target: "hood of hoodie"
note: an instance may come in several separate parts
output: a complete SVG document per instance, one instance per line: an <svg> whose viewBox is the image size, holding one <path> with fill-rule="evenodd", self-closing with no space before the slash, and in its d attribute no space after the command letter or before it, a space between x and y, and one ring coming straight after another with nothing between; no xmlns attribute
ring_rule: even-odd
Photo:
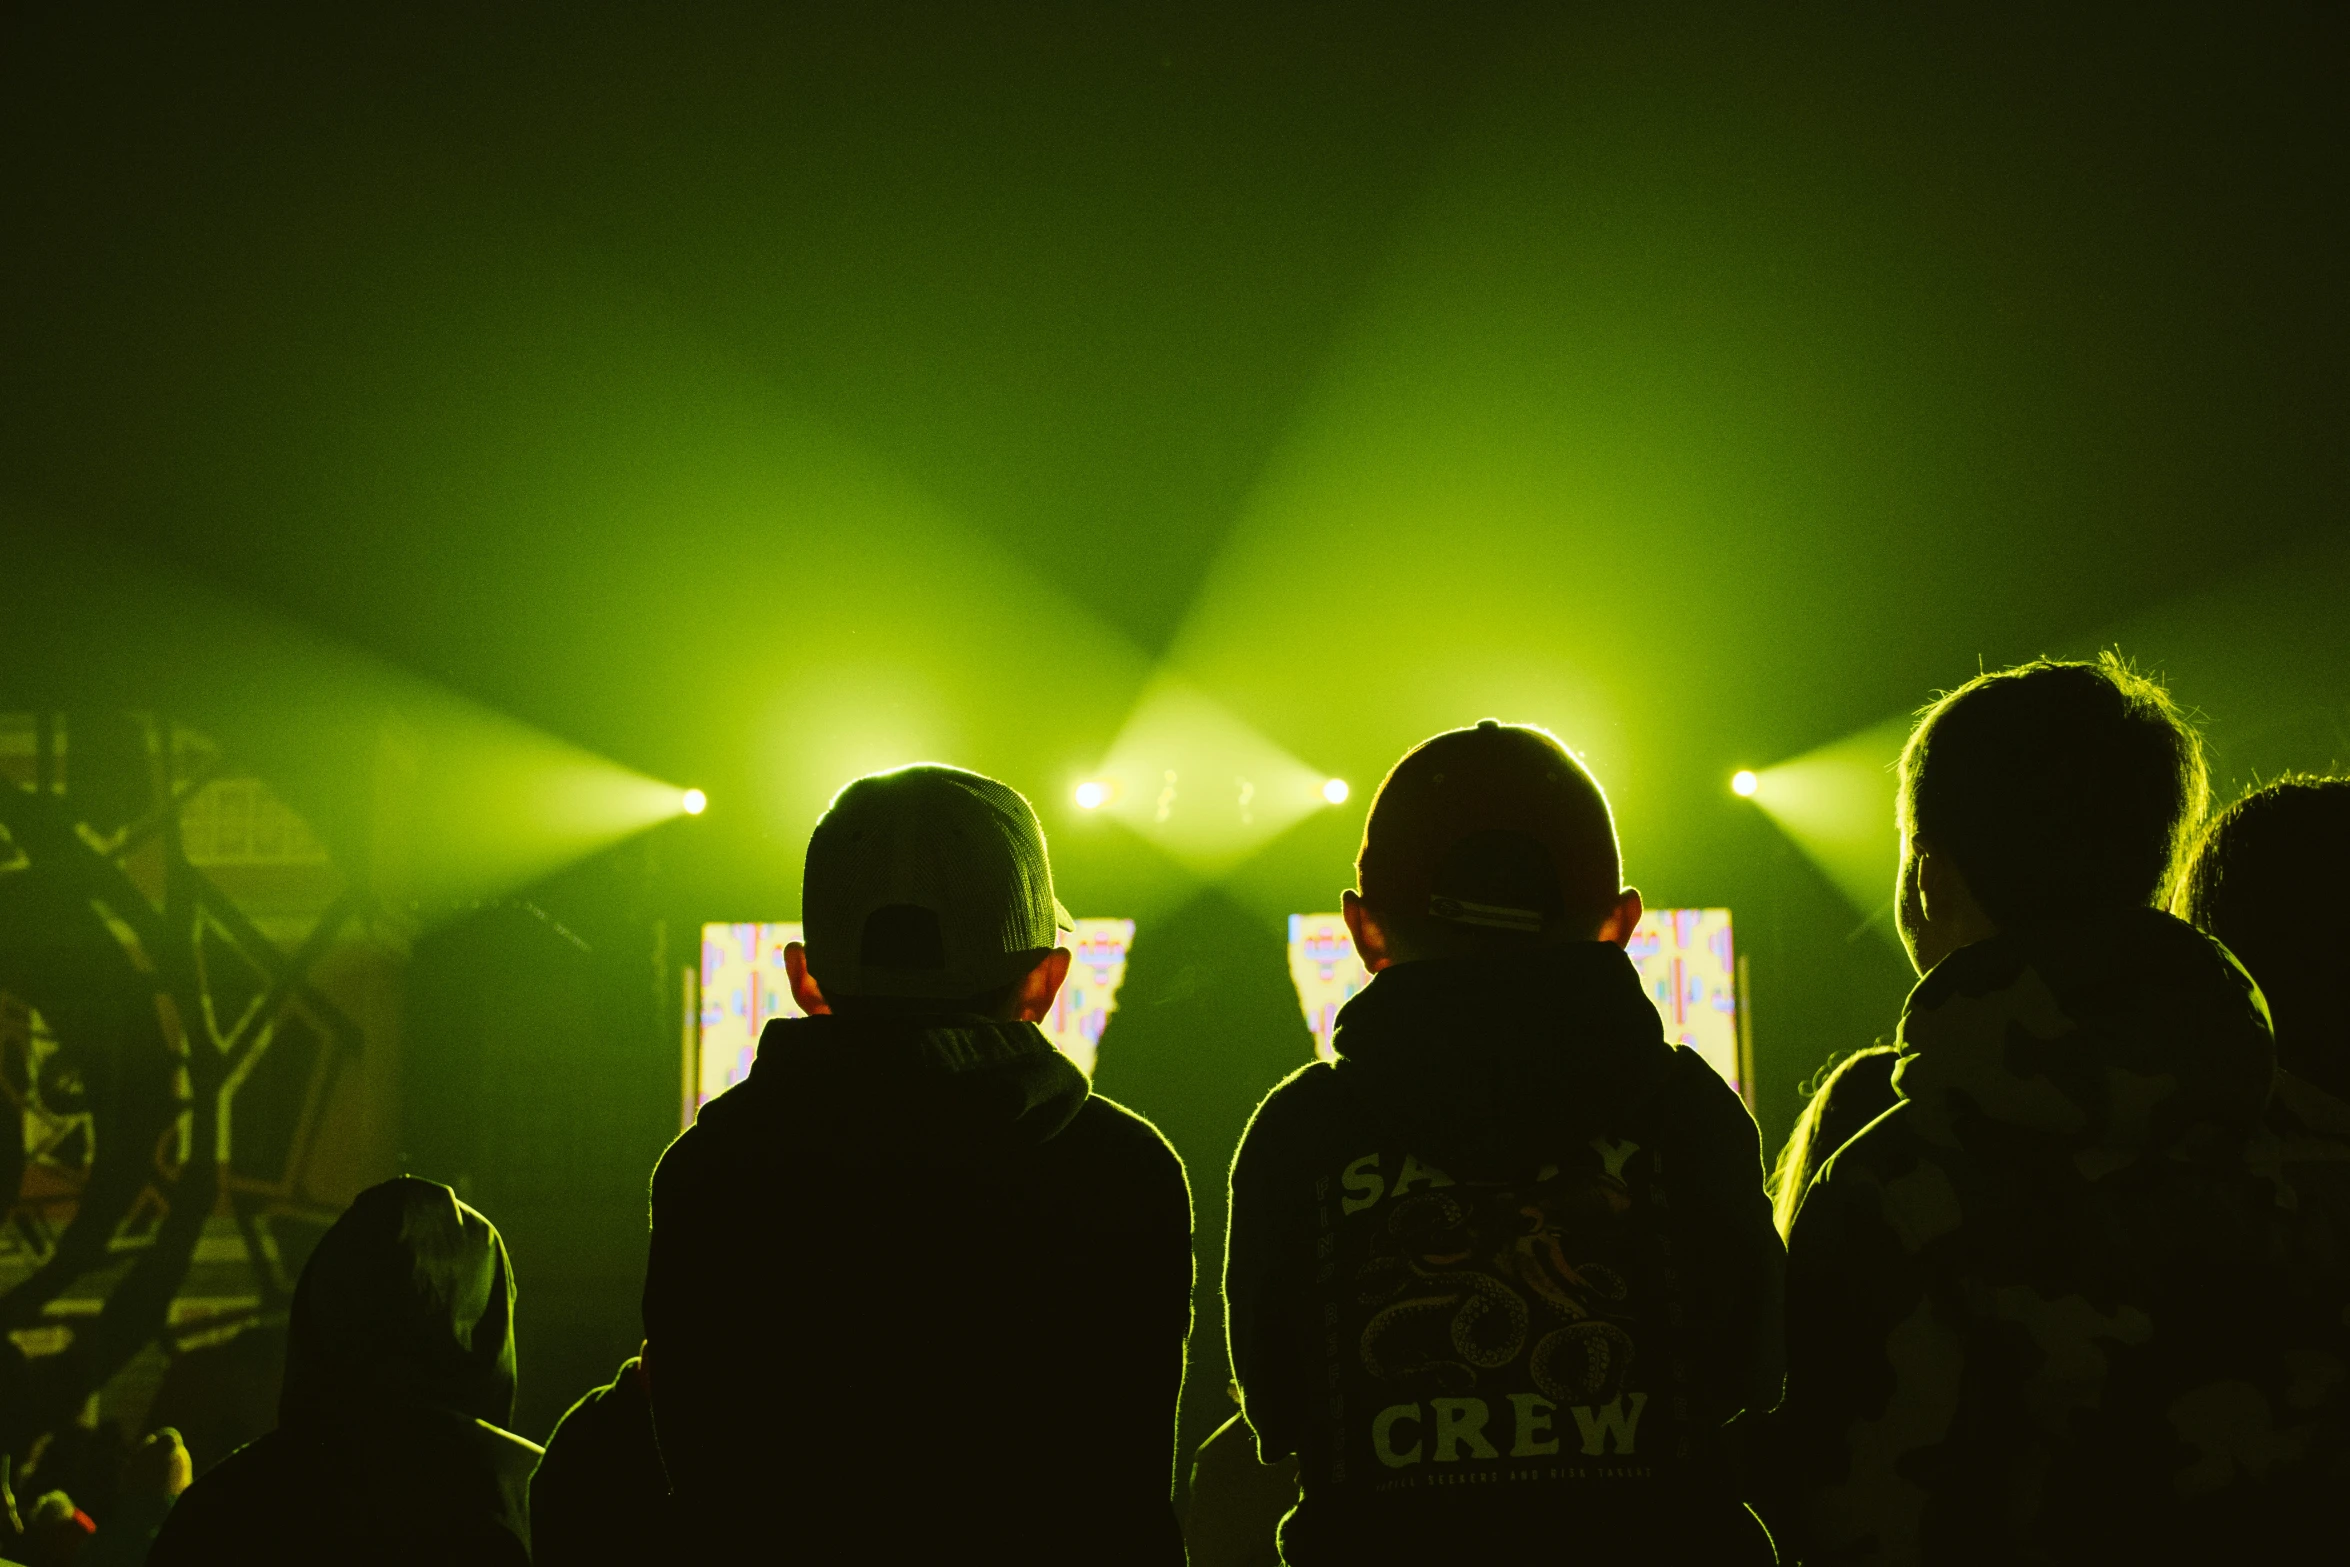
<svg viewBox="0 0 2350 1567"><path fill-rule="evenodd" d="M2085 1175L2095 1178L2147 1156L2224 1156L2259 1124L2273 1088L2276 1056L2266 1008L2253 981L2222 947L2170 915L2148 908L2093 920L2017 928L1955 952L1918 983L1906 1004L1898 1038L1904 1057L1894 1080L1919 1137L1953 1148L1990 1123L2062 1140Z"/></svg>
<svg viewBox="0 0 2350 1567"><path fill-rule="evenodd" d="M280 1422L288 1427L346 1424L402 1407L429 1406L503 1428L511 1423L515 1395L514 1280L504 1243L495 1227L445 1185L402 1176L363 1191L321 1239L301 1273L290 1308Z"/></svg>
<svg viewBox="0 0 2350 1567"><path fill-rule="evenodd" d="M1338 1078L1368 1107L1381 1132L1457 1173L1502 1172L1542 1161L1564 1145L1581 1142L1656 1091L1670 1072L1674 1049L1629 957L1612 943L1586 942L1505 954L1405 963L1384 970L1340 1011L1335 1039Z"/></svg>
<svg viewBox="0 0 2350 1567"><path fill-rule="evenodd" d="M755 1125L760 1136L827 1145L851 1163L951 1160L1036 1146L1053 1138L1071 1122L1091 1092L1086 1077L1035 1024L966 1015L778 1018L767 1023L746 1084L705 1106L698 1121L721 1138Z"/></svg>

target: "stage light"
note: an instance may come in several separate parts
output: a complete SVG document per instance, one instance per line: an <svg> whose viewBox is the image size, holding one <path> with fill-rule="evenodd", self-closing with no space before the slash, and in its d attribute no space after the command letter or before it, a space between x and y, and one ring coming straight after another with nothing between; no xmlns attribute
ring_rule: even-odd
<svg viewBox="0 0 2350 1567"><path fill-rule="evenodd" d="M680 803L685 814L695 816L702 814L708 804L706 794L699 788L688 788L682 792Z"/></svg>
<svg viewBox="0 0 2350 1567"><path fill-rule="evenodd" d="M1742 769L1733 774L1730 785L1732 791L1740 797L1751 798L1757 793L1759 782L1757 775L1751 770Z"/></svg>
<svg viewBox="0 0 2350 1567"><path fill-rule="evenodd" d="M1905 712L1809 752L1760 770L1753 802L1849 900L1857 913L1869 914L1884 938L1898 941L1898 925L1887 917L1899 859L1899 839L1896 829L1896 762L1915 719Z"/></svg>
<svg viewBox="0 0 2350 1567"><path fill-rule="evenodd" d="M1343 804L1348 799L1350 792L1349 786L1344 779L1331 778L1322 785L1320 792L1323 799L1331 805Z"/></svg>
<svg viewBox="0 0 2350 1567"><path fill-rule="evenodd" d="M1081 808L1089 811L1097 809L1108 801L1111 791L1106 783L1096 780L1087 780L1079 784L1074 791L1075 802Z"/></svg>

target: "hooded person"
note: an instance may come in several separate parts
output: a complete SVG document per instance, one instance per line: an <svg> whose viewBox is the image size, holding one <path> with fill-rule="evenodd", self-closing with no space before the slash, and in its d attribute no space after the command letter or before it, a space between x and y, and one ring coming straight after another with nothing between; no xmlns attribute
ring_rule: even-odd
<svg viewBox="0 0 2350 1567"><path fill-rule="evenodd" d="M2199 739L2158 687L2109 656L2096 664L2039 662L1978 677L1926 711L1901 758L1899 918L1920 978L1900 1018L1894 1105L1828 1160L1793 1219L1788 1267L1788 1387L1766 1449L1785 1460L1785 1491L1767 1510L1782 1542L1811 1563L2284 1561L2309 1523L2309 1410L2344 1378L2338 1326L2311 1322L2283 1205L2275 1138L2263 1128L2277 1059L2259 992L2222 947L2158 908L2205 792Z"/></svg>
<svg viewBox="0 0 2350 1567"><path fill-rule="evenodd" d="M1597 781L1546 731L1488 721L1431 738L1396 764L1371 805L1345 916L1372 982L1339 1013L1334 1062L1306 1065L1274 1090L1253 1116L1233 1164L1224 1293L1231 1362L1262 1458L1299 1455L1302 1497L1281 1528L1283 1561L1305 1567L1621 1552L1664 1561L1769 1562L1769 1540L1737 1498L1723 1427L1742 1410L1770 1405L1778 1392L1781 1247L1764 1190L1759 1131L1737 1095L1698 1055L1670 1044L1625 948L1642 914L1639 893L1624 886L1611 813Z"/></svg>
<svg viewBox="0 0 2350 1567"><path fill-rule="evenodd" d="M515 1396L514 1283L504 1243L491 1223L441 1184L404 1176L363 1191L321 1239L303 1270L292 1302L279 1427L230 1455L186 1489L164 1522L147 1561L158 1567L226 1563L254 1566L442 1562L465 1567L516 1567L529 1561L526 1486L541 1450L508 1430Z"/></svg>
<svg viewBox="0 0 2350 1567"><path fill-rule="evenodd" d="M1039 1028L1069 967L1042 830L1026 800L1000 781L925 764L858 779L838 795L812 834L803 881L804 942L785 949L789 983L806 1016L769 1021L747 1079L711 1101L662 1158L653 1182L644 1366L680 1528L706 1560L790 1553L860 1561L983 1560L1180 1567L1184 1549L1170 1494L1192 1281L1189 1193L1180 1160L1148 1121L1091 1092L1086 1077Z"/></svg>

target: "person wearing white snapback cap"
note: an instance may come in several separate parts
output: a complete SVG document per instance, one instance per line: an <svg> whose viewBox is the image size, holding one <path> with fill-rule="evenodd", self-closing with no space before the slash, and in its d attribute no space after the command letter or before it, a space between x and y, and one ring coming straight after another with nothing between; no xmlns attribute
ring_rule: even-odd
<svg viewBox="0 0 2350 1567"><path fill-rule="evenodd" d="M1070 964L1041 825L1017 791L979 774L928 763L858 779L837 796L810 840L802 889L806 942L786 949L789 984L808 1017L769 1022L749 1078L705 1107L657 1168L644 1310L654 1413L664 1459L696 1559L1000 1560L1180 1565L1184 1548L1171 1500L1176 1412L1190 1321L1192 1216L1182 1163L1150 1122L1099 1096L1040 1030Z"/></svg>

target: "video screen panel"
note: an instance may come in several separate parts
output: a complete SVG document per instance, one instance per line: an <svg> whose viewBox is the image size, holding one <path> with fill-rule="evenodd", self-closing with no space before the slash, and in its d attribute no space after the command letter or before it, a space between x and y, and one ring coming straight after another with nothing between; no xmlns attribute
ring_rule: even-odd
<svg viewBox="0 0 2350 1567"><path fill-rule="evenodd" d="M1742 1096L1750 1094L1751 1063L1741 1008L1741 984L1730 911L1723 908L1647 910L1627 948L1671 1041L1700 1055ZM748 1075L764 1025L773 1016L801 1016L786 983L782 949L802 936L797 922L712 923L704 926L696 1028L688 1074L695 1108ZM1042 1028L1090 1077L1136 939L1134 920L1086 917L1065 938L1073 956L1069 978ZM1337 1012L1369 982L1339 914L1291 914L1287 962L1301 1009L1320 1058L1332 1059Z"/></svg>
<svg viewBox="0 0 2350 1567"><path fill-rule="evenodd" d="M695 1108L744 1079L750 1071L761 1032L769 1018L805 1016L789 992L784 965L784 947L803 938L799 922L705 923L702 934Z"/></svg>
<svg viewBox="0 0 2350 1567"><path fill-rule="evenodd" d="M1751 1073L1741 1031L1739 975L1728 908L1646 910L1627 949L1672 1042L1694 1051L1744 1097ZM1289 921L1289 968L1304 1016L1321 1059L1333 1059L1337 1010L1369 982L1340 915L1292 914Z"/></svg>
<svg viewBox="0 0 2350 1567"><path fill-rule="evenodd" d="M1326 1061L1335 1059L1333 1042L1338 1010L1369 983L1370 976L1360 962L1341 914L1291 914L1289 915L1289 969L1308 1027L1314 1037L1317 1056Z"/></svg>
<svg viewBox="0 0 2350 1567"><path fill-rule="evenodd" d="M804 1016L790 994L784 964L784 947L803 938L799 922L704 924L691 1077L695 1109L748 1076L761 1032L770 1018ZM1128 918L1083 918L1063 938L1073 956L1069 974L1050 1014L1039 1027L1090 1076L1093 1072L1101 1038L1122 983L1136 925Z"/></svg>
<svg viewBox="0 0 2350 1567"><path fill-rule="evenodd" d="M1663 1021L1668 1040L1698 1053L1743 1097L1750 1095L1750 1052L1743 1047L1739 975L1733 940L1731 912L1725 908L1647 910L1627 948Z"/></svg>
<svg viewBox="0 0 2350 1567"><path fill-rule="evenodd" d="M1073 955L1069 974L1050 1014L1039 1026L1091 1078L1095 1069L1100 1041L1116 1002L1135 934L1134 920L1114 918L1078 918L1062 940Z"/></svg>

